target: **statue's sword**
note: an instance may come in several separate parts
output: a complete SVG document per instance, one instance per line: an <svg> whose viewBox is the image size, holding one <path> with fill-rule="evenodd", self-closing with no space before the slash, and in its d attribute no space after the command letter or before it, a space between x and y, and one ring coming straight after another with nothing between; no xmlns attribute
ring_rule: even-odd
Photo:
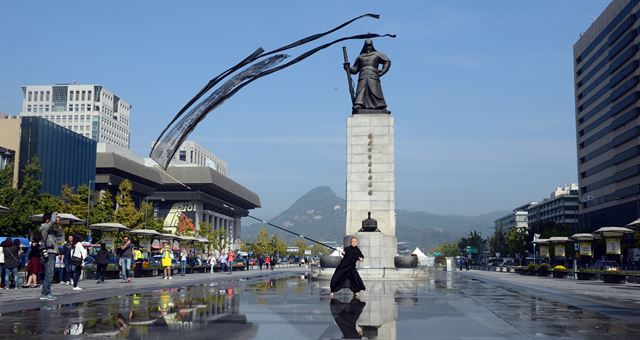
<svg viewBox="0 0 640 340"><path fill-rule="evenodd" d="M347 75L349 88L352 104L352 105L355 104L355 94L354 90L353 81L350 72L350 64L348 58L347 51L345 46L342 47L343 53L344 61L343 65Z"/></svg>

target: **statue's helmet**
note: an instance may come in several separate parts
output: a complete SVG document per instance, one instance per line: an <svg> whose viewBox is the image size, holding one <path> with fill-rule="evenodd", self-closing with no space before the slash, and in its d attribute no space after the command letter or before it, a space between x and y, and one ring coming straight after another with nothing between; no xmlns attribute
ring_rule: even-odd
<svg viewBox="0 0 640 340"><path fill-rule="evenodd" d="M364 43L363 47L360 54L368 53L377 51L373 45L372 39L366 39Z"/></svg>

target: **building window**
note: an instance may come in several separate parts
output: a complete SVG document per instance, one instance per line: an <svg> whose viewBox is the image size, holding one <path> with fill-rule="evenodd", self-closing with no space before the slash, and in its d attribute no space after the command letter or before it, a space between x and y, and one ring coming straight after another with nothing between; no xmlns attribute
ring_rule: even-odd
<svg viewBox="0 0 640 340"><path fill-rule="evenodd" d="M179 155L179 160L182 161L186 161L186 150L180 150Z"/></svg>
<svg viewBox="0 0 640 340"><path fill-rule="evenodd" d="M28 91L28 101L32 101L32 92L30 91Z"/></svg>
<svg viewBox="0 0 640 340"><path fill-rule="evenodd" d="M39 101L44 101L44 91L40 91L39 94L40 94L39 99Z"/></svg>
<svg viewBox="0 0 640 340"><path fill-rule="evenodd" d="M50 101L50 91L46 91L46 100L47 102Z"/></svg>
<svg viewBox="0 0 640 340"><path fill-rule="evenodd" d="M49 112L50 107L49 107L48 103L46 106L45 104L45 112Z"/></svg>
<svg viewBox="0 0 640 340"><path fill-rule="evenodd" d="M32 106L31 105L27 105L27 112L32 112Z"/></svg>

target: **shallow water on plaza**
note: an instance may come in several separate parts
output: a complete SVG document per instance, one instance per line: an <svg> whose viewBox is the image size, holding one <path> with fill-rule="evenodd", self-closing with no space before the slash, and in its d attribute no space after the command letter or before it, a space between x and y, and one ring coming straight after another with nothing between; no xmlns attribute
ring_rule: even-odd
<svg viewBox="0 0 640 340"><path fill-rule="evenodd" d="M85 337L147 339L173 338L276 339L329 339L352 338L403 339L439 339L559 337L593 339L614 338L618 339L631 338L640 334L640 326L628 324L602 314L505 288L500 288L456 273L430 273L428 280L417 282L393 282L387 281L367 282L367 290L359 299L353 299L350 292L340 292L334 300L328 297L328 282L313 281L301 276L292 276L278 279L252 278L171 289L163 289L140 294L125 295L71 304L50 305L40 308L4 314L0 317L0 338L30 335L54 337L73 335Z"/></svg>

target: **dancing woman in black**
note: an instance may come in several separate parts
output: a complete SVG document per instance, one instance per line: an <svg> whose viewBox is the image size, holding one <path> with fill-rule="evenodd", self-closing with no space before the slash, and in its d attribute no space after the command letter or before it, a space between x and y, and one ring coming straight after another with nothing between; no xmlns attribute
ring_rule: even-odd
<svg viewBox="0 0 640 340"><path fill-rule="evenodd" d="M357 246L358 241L356 237L352 237L350 241L351 245L345 248L342 253L343 257L336 269L330 283L331 296L342 288L348 288L353 292L355 297L358 297L358 293L366 288L356 269L356 263L364 259L364 256Z"/></svg>

